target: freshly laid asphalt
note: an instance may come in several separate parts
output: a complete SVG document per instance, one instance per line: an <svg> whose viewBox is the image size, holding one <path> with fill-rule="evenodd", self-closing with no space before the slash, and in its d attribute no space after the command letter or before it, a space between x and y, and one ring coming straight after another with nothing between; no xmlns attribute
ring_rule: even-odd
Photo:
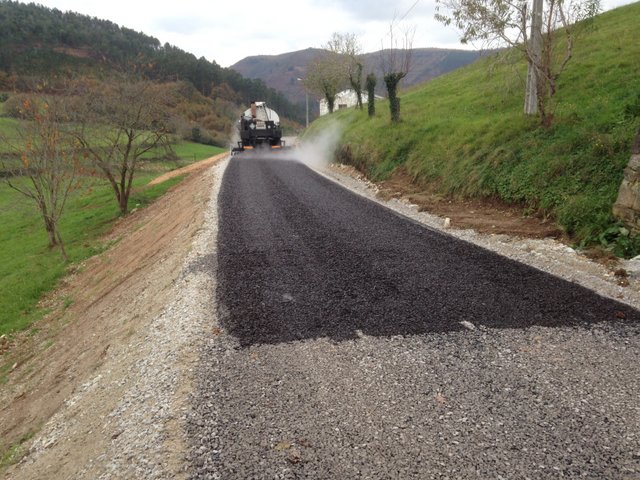
<svg viewBox="0 0 640 480"><path fill-rule="evenodd" d="M590 323L605 320L615 321L622 311L627 319L640 319L637 311L598 296L585 289L417 224L354 194L313 172L300 163L274 159L236 158L227 169L220 197L218 299L229 311L223 326L245 346L260 343L279 343L310 338L327 337L339 341L356 337L358 329L365 335L380 336L419 334L462 329L461 320L495 328L525 328L533 325L552 326Z"/></svg>
<svg viewBox="0 0 640 480"><path fill-rule="evenodd" d="M219 196L218 256L212 263L217 280L216 306L222 334L210 339L203 353L190 430L193 442L191 478L640 478L640 445L638 311L573 284L418 224L346 190L299 163L274 156L237 155L229 162Z"/></svg>

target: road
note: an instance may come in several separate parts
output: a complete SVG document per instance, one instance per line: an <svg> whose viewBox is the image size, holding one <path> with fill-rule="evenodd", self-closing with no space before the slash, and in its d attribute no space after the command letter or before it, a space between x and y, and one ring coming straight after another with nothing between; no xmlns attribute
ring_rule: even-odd
<svg viewBox="0 0 640 480"><path fill-rule="evenodd" d="M192 478L462 478L640 478L639 341L640 312L583 288L430 229L356 195L295 161L240 155L230 161L220 190L216 302L220 329L204 351L190 432L194 442Z"/></svg>

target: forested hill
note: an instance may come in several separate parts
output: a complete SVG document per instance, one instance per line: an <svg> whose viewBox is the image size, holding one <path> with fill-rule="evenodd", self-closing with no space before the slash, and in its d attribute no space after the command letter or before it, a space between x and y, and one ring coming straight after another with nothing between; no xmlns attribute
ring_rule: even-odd
<svg viewBox="0 0 640 480"><path fill-rule="evenodd" d="M13 88L19 90L26 76L47 77L91 74L103 76L115 73L134 73L152 80L189 80L205 97L220 97L238 104L246 104L252 100L265 100L286 118L303 119L302 108L291 103L280 93L266 86L262 80L246 79L235 71L189 53L168 44L162 45L158 39L104 20L72 12L64 12L32 3L26 4L4 0L0 0L0 90Z"/></svg>

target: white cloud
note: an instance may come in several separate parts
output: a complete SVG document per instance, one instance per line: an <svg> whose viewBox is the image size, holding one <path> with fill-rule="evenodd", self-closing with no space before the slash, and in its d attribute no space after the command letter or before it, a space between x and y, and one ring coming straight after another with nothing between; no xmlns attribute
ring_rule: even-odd
<svg viewBox="0 0 640 480"><path fill-rule="evenodd" d="M435 0L379 0L375 1L365 0L311 0L314 4L320 6L328 4L339 6L341 10L351 15L354 20L374 20L388 23L394 19L423 17L427 15L432 15L435 7Z"/></svg>
<svg viewBox="0 0 640 480"><path fill-rule="evenodd" d="M187 36L187 37L209 29L212 24L205 18L193 16L164 16L153 20L154 27L160 31L170 34L177 34Z"/></svg>

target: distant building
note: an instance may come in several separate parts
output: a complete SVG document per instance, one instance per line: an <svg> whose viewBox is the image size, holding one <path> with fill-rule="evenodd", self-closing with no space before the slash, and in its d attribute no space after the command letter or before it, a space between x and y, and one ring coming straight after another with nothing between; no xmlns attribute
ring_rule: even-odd
<svg viewBox="0 0 640 480"><path fill-rule="evenodd" d="M352 88L338 93L335 98L334 109L335 110L352 107L357 105L357 97L356 93ZM328 113L329 113L328 103L325 98L319 101L319 105L320 117ZM362 99L363 105L368 103L367 93L363 91ZM376 95L375 99L382 99L383 97Z"/></svg>

